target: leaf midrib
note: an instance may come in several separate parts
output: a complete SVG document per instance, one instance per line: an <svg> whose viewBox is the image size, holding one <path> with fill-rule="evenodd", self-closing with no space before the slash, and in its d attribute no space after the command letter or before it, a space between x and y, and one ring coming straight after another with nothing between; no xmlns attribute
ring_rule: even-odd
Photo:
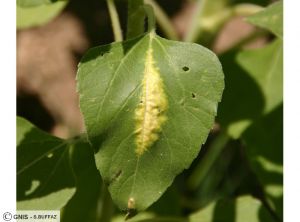
<svg viewBox="0 0 300 222"><path fill-rule="evenodd" d="M20 175L21 174L29 168L34 165L48 155L52 152L53 152L60 148L68 143L67 141L60 141L62 142L58 145L52 148L45 153L44 153L38 157L34 160L24 166L18 171L17 170L17 175Z"/></svg>
<svg viewBox="0 0 300 222"><path fill-rule="evenodd" d="M141 155L137 155L137 159L135 168L133 176L133 183L131 188L131 192L130 193L129 198L131 197L133 192L134 192L134 188L136 183L136 178L139 165ZM144 131L145 123L145 118L147 111L147 89L148 85L147 83L148 77L146 80L146 86L145 105L144 119L142 127L142 131ZM147 52L151 49L152 45L153 38L156 38L152 36L150 36L148 49L147 50L145 56L147 60ZM149 69L148 68L148 66L146 66L145 69ZM143 138L145 138L144 137L144 133L143 134ZM144 76L145 74L145 70L144 71ZM143 144L144 142L144 140L145 139L143 139ZM147 63L147 61L144 62Z"/></svg>

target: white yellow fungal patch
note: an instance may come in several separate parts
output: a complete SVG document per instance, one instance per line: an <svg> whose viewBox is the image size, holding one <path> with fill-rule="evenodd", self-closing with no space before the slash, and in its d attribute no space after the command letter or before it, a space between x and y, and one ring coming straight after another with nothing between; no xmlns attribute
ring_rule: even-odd
<svg viewBox="0 0 300 222"><path fill-rule="evenodd" d="M159 138L159 133L163 124L167 119L166 112L168 105L167 98L164 89L163 81L161 77L158 69L155 65L153 57L153 51L151 47L150 47L146 55L144 75L142 86L143 86L142 93L139 104L135 111L136 129L136 154L139 156L143 154L148 148L152 146L155 141Z"/></svg>

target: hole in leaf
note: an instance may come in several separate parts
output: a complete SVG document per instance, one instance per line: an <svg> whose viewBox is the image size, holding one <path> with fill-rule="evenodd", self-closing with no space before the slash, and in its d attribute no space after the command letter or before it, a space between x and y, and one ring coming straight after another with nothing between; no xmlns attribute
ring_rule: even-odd
<svg viewBox="0 0 300 222"><path fill-rule="evenodd" d="M181 68L183 69L182 70L186 72L190 70L189 67L185 66Z"/></svg>
<svg viewBox="0 0 300 222"><path fill-rule="evenodd" d="M192 98L196 98L196 96L193 92L192 94Z"/></svg>

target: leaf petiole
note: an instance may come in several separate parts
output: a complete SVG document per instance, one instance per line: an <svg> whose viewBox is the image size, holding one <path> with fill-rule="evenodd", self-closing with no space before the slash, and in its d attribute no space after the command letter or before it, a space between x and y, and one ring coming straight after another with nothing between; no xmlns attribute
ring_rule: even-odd
<svg viewBox="0 0 300 222"><path fill-rule="evenodd" d="M115 0L107 0L107 4L112 25L114 36L115 41L121 41L123 40L122 31L119 20L119 18L114 1Z"/></svg>
<svg viewBox="0 0 300 222"><path fill-rule="evenodd" d="M144 7L145 12L147 16L148 26L148 32L155 32L156 22L154 11L151 5L147 4L146 4L142 7Z"/></svg>
<svg viewBox="0 0 300 222"><path fill-rule="evenodd" d="M165 12L157 2L153 0L145 0L145 4L146 3L152 6L157 20L158 26L159 24L162 30L165 34L168 39L177 40L179 39L179 37L167 14Z"/></svg>

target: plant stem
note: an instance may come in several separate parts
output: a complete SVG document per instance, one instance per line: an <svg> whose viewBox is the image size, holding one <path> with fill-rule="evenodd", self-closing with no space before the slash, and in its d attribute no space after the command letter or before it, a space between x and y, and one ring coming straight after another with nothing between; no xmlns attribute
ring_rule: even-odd
<svg viewBox="0 0 300 222"><path fill-rule="evenodd" d="M123 39L122 32L119 20L119 18L114 1L115 0L107 0L107 3L110 16L113 30L114 37L115 41L122 41Z"/></svg>
<svg viewBox="0 0 300 222"><path fill-rule="evenodd" d="M151 6L146 4L145 6L144 4L144 9L146 13L148 21L148 32L155 32L155 27L156 23L155 16L153 9Z"/></svg>
<svg viewBox="0 0 300 222"><path fill-rule="evenodd" d="M264 7L258 5L247 3L242 3L234 6L232 10L233 10L233 14L236 16L249 16L258 12L264 9Z"/></svg>
<svg viewBox="0 0 300 222"><path fill-rule="evenodd" d="M200 15L202 14L203 10L204 7L207 1L205 0L202 1L198 0L195 7L195 12L192 18L192 20L188 29L187 33L185 34L184 41L190 42L194 42L194 41L197 37L200 31L199 22Z"/></svg>
<svg viewBox="0 0 300 222"><path fill-rule="evenodd" d="M128 13L127 26L127 30L126 39L134 38L135 37L144 33L144 25L145 13L143 8L144 2L143 0L128 0Z"/></svg>
<svg viewBox="0 0 300 222"><path fill-rule="evenodd" d="M167 38L174 40L178 40L179 39L178 35L171 22L169 18L162 8L157 4L155 0L145 0L145 2L153 7L155 15L157 19L158 23L161 27Z"/></svg>
<svg viewBox="0 0 300 222"><path fill-rule="evenodd" d="M204 178L223 149L229 140L231 138L225 133L227 132L221 132L214 140L209 148L209 149L202 159L196 167L195 169L188 179L187 183L190 190L195 190L200 184Z"/></svg>

